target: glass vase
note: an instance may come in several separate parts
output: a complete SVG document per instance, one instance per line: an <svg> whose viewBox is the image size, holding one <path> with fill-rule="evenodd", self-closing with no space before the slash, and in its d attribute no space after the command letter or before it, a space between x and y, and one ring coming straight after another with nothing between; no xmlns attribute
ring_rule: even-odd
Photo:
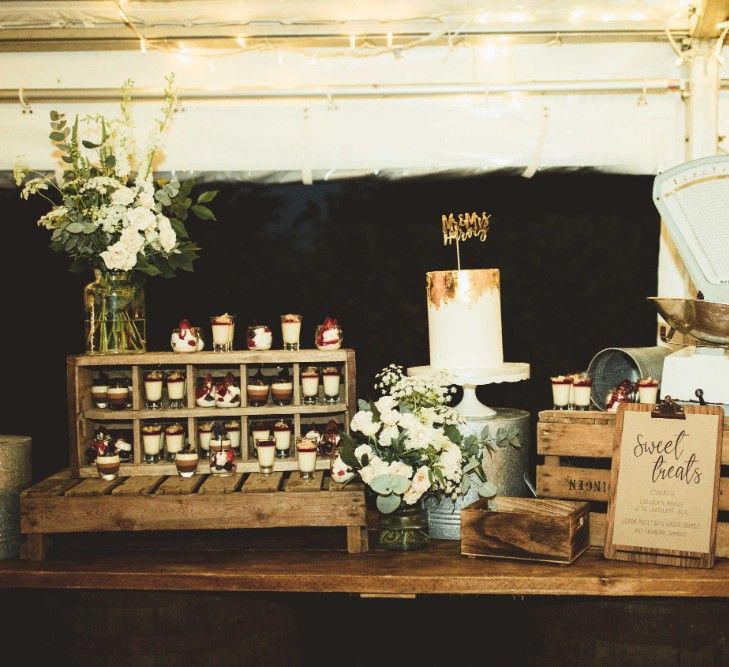
<svg viewBox="0 0 729 667"><path fill-rule="evenodd" d="M390 550L399 551L409 551L427 548L430 543L428 528L427 513L420 504L402 507L389 514L380 514L380 525L378 539L380 547Z"/></svg>
<svg viewBox="0 0 729 667"><path fill-rule="evenodd" d="M84 288L86 352L90 354L119 354L144 352L146 348L146 325L143 287L133 283L128 272L114 271L106 273L95 269L95 280Z"/></svg>

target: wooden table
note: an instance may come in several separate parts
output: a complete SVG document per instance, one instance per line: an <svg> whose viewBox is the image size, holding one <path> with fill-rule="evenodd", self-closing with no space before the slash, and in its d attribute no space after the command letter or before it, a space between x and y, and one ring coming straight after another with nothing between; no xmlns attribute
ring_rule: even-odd
<svg viewBox="0 0 729 667"><path fill-rule="evenodd" d="M597 549L590 549L571 566L565 566L461 557L458 542L434 541L429 551L402 554L375 550L362 554L349 554L328 544L337 545L336 535L323 540L304 532L296 539L274 535L262 538L257 530L244 535L194 536L181 541L179 534L168 537L155 536L151 541L140 535L133 541L100 546L98 538L93 547L76 543L71 549L59 547L47 562L0 561L0 588L62 588L156 590L189 590L360 594L379 597L411 597L417 594L502 595L692 597L729 597L729 561L719 561L711 571L612 561L606 561Z"/></svg>

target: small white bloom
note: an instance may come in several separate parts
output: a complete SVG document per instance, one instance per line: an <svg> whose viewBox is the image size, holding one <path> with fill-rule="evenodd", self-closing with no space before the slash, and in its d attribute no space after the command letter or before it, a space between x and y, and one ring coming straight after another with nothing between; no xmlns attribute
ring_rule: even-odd
<svg viewBox="0 0 729 667"><path fill-rule="evenodd" d="M135 193L130 187L122 186L113 192L111 196L111 202L115 205L125 207L131 205L135 197Z"/></svg>
<svg viewBox="0 0 729 667"><path fill-rule="evenodd" d="M395 410L385 410L380 413L380 421L387 426L392 426L396 425L399 421L401 417L400 411Z"/></svg>
<svg viewBox="0 0 729 667"><path fill-rule="evenodd" d="M412 467L401 461L394 461L390 463L389 470L390 474L410 479L414 472Z"/></svg>
<svg viewBox="0 0 729 667"><path fill-rule="evenodd" d="M375 406L380 413L390 410L396 409L398 402L390 395L385 395L375 402Z"/></svg>
<svg viewBox="0 0 729 667"><path fill-rule="evenodd" d="M29 196L33 195L42 190L48 190L48 184L44 178L35 178L27 181L21 193L21 198L27 200Z"/></svg>
<svg viewBox="0 0 729 667"><path fill-rule="evenodd" d="M37 222L38 226L41 226L47 229L54 229L61 222L68 212L66 207L60 206L55 208L40 218Z"/></svg>
<svg viewBox="0 0 729 667"><path fill-rule="evenodd" d="M138 231L145 231L153 227L157 221L155 215L150 209L139 206L130 209L126 211L126 219L129 225L133 226Z"/></svg>
<svg viewBox="0 0 729 667"><path fill-rule="evenodd" d="M388 425L383 428L378 437L378 442L381 447L387 447L391 446L393 440L399 437L399 430L396 426L392 425Z"/></svg>
<svg viewBox="0 0 729 667"><path fill-rule="evenodd" d="M145 237L143 236L132 227L126 227L121 233L119 240L120 243L131 253L137 254L142 248L145 242Z"/></svg>
<svg viewBox="0 0 729 667"><path fill-rule="evenodd" d="M374 456L374 452L371 446L367 444L362 444L355 448L354 454L358 461L361 463L363 455L368 455L368 460L370 463Z"/></svg>
<svg viewBox="0 0 729 667"><path fill-rule="evenodd" d="M137 257L135 253L131 253L121 242L113 243L105 252L99 253L107 268L111 270L117 270L128 271L134 268L137 261Z"/></svg>
<svg viewBox="0 0 729 667"><path fill-rule="evenodd" d="M373 413L368 411L360 411L355 414L350 423L350 429L354 431L358 431L362 433L366 436L373 436L380 430L381 422L373 422Z"/></svg>
<svg viewBox="0 0 729 667"><path fill-rule="evenodd" d="M137 204L145 208L151 209L155 209L155 202L153 196L147 192L141 190L137 199Z"/></svg>
<svg viewBox="0 0 729 667"><path fill-rule="evenodd" d="M168 253L173 249L177 241L177 237L175 231L174 231L168 218L161 215L157 217L157 224L159 232L159 237L160 243L164 251Z"/></svg>

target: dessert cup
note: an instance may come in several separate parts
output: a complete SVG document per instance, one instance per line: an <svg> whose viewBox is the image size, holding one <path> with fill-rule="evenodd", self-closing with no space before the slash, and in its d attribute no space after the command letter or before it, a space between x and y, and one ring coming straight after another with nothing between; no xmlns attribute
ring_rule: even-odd
<svg viewBox="0 0 729 667"><path fill-rule="evenodd" d="M169 402L169 408L174 409L180 409L185 407L185 403L186 381L185 374L179 371L173 370L168 373L166 377L166 383Z"/></svg>
<svg viewBox="0 0 729 667"><path fill-rule="evenodd" d="M115 410L123 410L127 408L129 397L129 389L127 379L117 379L110 382L107 392L107 396L110 407Z"/></svg>
<svg viewBox="0 0 729 667"><path fill-rule="evenodd" d="M300 336L302 316L298 314L285 314L281 316L281 322L283 345L284 350L296 351L300 349Z"/></svg>
<svg viewBox="0 0 729 667"><path fill-rule="evenodd" d="M162 444L162 427L158 425L148 425L141 428L142 440L145 463L156 463L159 461Z"/></svg>
<svg viewBox="0 0 729 667"><path fill-rule="evenodd" d="M108 396L109 381L107 377L103 376L93 381L91 389L91 395L94 406L99 409L105 409L109 407Z"/></svg>
<svg viewBox="0 0 729 667"><path fill-rule="evenodd" d="M572 386L572 379L568 376L557 376L551 378L551 382L553 401L553 410L567 410L569 403L569 397Z"/></svg>
<svg viewBox="0 0 729 667"><path fill-rule="evenodd" d="M319 382L319 371L314 367L309 367L304 369L301 373L302 405L311 405L316 404L318 400Z"/></svg>
<svg viewBox="0 0 729 667"><path fill-rule="evenodd" d="M228 435L231 445L231 449L237 450L240 448L241 440L241 426L239 421L228 421L224 425Z"/></svg>
<svg viewBox="0 0 729 667"><path fill-rule="evenodd" d="M173 351L177 353L183 353L198 352L204 350L204 342L199 327L192 327L186 320L182 320L178 328L173 329L170 340L170 344Z"/></svg>
<svg viewBox="0 0 729 667"><path fill-rule="evenodd" d="M273 435L276 451L276 456L279 458L287 458L290 456L291 434L291 428L285 421L279 421L274 424L273 431Z"/></svg>
<svg viewBox="0 0 729 667"><path fill-rule="evenodd" d="M157 370L149 371L144 374L145 406L148 409L160 409L162 406L163 383L164 377L162 372Z"/></svg>
<svg viewBox="0 0 729 667"><path fill-rule="evenodd" d="M106 454L97 456L96 461L97 471L100 477L105 480L110 481L117 477L120 469L120 457L118 453L113 454Z"/></svg>
<svg viewBox="0 0 729 667"><path fill-rule="evenodd" d="M591 395L593 380L586 377L574 377L572 382L573 400L572 404L575 410L586 411L590 409L591 401Z"/></svg>
<svg viewBox="0 0 729 667"><path fill-rule="evenodd" d="M211 322L213 351L218 352L229 352L233 350L233 345L235 321L235 316L226 313L222 315L211 317Z"/></svg>
<svg viewBox="0 0 729 667"><path fill-rule="evenodd" d="M264 474L270 474L274 471L275 453L275 444L274 440L268 439L258 440L255 443L258 462L260 472Z"/></svg>
<svg viewBox="0 0 729 667"><path fill-rule="evenodd" d="M210 443L209 458L210 474L217 476L226 477L232 475L235 471L235 455L227 435L214 438Z"/></svg>
<svg viewBox="0 0 729 667"><path fill-rule="evenodd" d="M305 479L310 480L314 478L314 473L316 468L317 446L315 442L306 438L298 438L296 443L298 464L301 479Z"/></svg>
<svg viewBox="0 0 729 667"><path fill-rule="evenodd" d="M657 403L659 382L651 377L639 380L638 385L639 403L648 404L653 404Z"/></svg>
<svg viewBox="0 0 729 667"><path fill-rule="evenodd" d="M212 435L212 431L213 427L212 423L204 422L198 425L198 440L201 450L205 451L209 451Z"/></svg>
<svg viewBox="0 0 729 667"><path fill-rule="evenodd" d="M335 367L325 367L322 372L322 380L324 395L324 404L335 404L339 402L339 396L341 380L339 369Z"/></svg>
<svg viewBox="0 0 729 667"><path fill-rule="evenodd" d="M247 346L249 350L270 350L272 346L272 332L270 327L266 325L250 325L247 330Z"/></svg>
<svg viewBox="0 0 729 667"><path fill-rule="evenodd" d="M165 448L168 460L175 460L176 456L185 446L185 430L182 424L177 423L169 425L165 429Z"/></svg>
<svg viewBox="0 0 729 667"><path fill-rule="evenodd" d="M188 478L192 476L196 473L199 460L197 451L186 450L177 453L175 460L176 467L179 475L184 478Z"/></svg>
<svg viewBox="0 0 729 667"><path fill-rule="evenodd" d="M327 317L324 322L316 327L315 334L315 345L318 350L337 350L341 348L343 336L342 328L334 318Z"/></svg>

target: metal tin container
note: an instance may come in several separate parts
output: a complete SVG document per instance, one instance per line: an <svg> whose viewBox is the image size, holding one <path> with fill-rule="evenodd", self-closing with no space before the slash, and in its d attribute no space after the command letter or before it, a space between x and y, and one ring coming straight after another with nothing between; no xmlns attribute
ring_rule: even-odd
<svg viewBox="0 0 729 667"><path fill-rule="evenodd" d="M526 497L531 496L524 480L529 464L529 412L507 408L495 408L496 416L488 418L466 418L467 422L460 429L464 436L473 435L480 437L487 426L489 439L508 433L518 434L519 448L508 445L497 447L491 456L487 451L484 456L484 467L487 479L498 487L499 495L513 497ZM429 530L431 538L456 540L460 539L460 509L478 499L477 486L477 478L472 478L474 483L468 493L456 501L444 498L439 501L432 499L426 503L429 522Z"/></svg>
<svg viewBox="0 0 729 667"><path fill-rule="evenodd" d="M15 558L19 557L21 540L20 531L20 492L31 483L31 438L26 436L0 435L0 560Z"/></svg>

